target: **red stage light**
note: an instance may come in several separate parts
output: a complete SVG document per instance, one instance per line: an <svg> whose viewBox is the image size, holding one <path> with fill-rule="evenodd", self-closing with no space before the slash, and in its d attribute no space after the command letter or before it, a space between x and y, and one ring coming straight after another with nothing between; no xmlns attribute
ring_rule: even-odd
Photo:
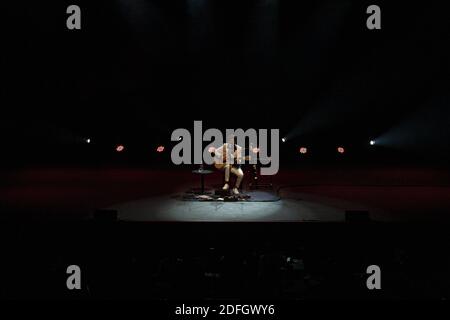
<svg viewBox="0 0 450 320"><path fill-rule="evenodd" d="M299 152L302 154L306 154L308 150L307 149L306 147L300 147Z"/></svg>
<svg viewBox="0 0 450 320"><path fill-rule="evenodd" d="M158 146L156 150L158 153L162 153L164 151L165 147L161 145L162 146Z"/></svg>
<svg viewBox="0 0 450 320"><path fill-rule="evenodd" d="M125 148L123 145L119 145L116 147L116 151L118 152L122 152Z"/></svg>
<svg viewBox="0 0 450 320"><path fill-rule="evenodd" d="M337 151L342 154L345 153L345 149L343 147L339 147L338 146Z"/></svg>

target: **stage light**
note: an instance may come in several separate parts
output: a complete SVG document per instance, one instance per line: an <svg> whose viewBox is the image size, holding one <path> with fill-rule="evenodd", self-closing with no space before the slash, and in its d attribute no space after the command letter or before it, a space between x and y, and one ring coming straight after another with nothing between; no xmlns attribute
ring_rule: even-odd
<svg viewBox="0 0 450 320"><path fill-rule="evenodd" d="M164 151L165 147L161 145L159 146L158 146L156 150L158 153L162 153Z"/></svg>
<svg viewBox="0 0 450 320"><path fill-rule="evenodd" d="M123 152L125 148L123 145L119 145L116 147L116 151L119 152Z"/></svg>
<svg viewBox="0 0 450 320"><path fill-rule="evenodd" d="M308 150L307 149L306 147L300 147L299 152L302 154L306 154Z"/></svg>
<svg viewBox="0 0 450 320"><path fill-rule="evenodd" d="M345 149L342 147L338 147L337 149L338 153L342 153L341 154L345 153Z"/></svg>
<svg viewBox="0 0 450 320"><path fill-rule="evenodd" d="M370 140L370 145L372 146L376 144L375 140Z"/></svg>
<svg viewBox="0 0 450 320"><path fill-rule="evenodd" d="M91 139L90 138L86 138L88 139L85 139L85 142L89 144L91 143Z"/></svg>
<svg viewBox="0 0 450 320"><path fill-rule="evenodd" d="M286 138L284 136L281 140L283 143L286 142Z"/></svg>

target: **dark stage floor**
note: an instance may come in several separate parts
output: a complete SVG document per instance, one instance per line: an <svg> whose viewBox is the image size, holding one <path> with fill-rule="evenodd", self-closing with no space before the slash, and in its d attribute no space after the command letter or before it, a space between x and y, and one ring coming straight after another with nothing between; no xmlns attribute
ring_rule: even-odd
<svg viewBox="0 0 450 320"><path fill-rule="evenodd" d="M215 202L188 202L179 200L179 196L192 187L198 187L199 181L187 168L164 169L140 168L123 168L113 167L100 169L90 168L31 168L10 170L2 173L0 198L2 219L69 219L82 220L90 218L97 209L112 208L118 210L120 219L134 221L344 221L346 210L369 211L372 219L378 221L445 220L450 216L450 175L447 169L400 168L388 167L368 167L322 168L317 166L297 169L283 169L273 178L274 190L280 197L280 201L235 203ZM205 180L207 187L219 184L221 176L216 172Z"/></svg>
<svg viewBox="0 0 450 320"><path fill-rule="evenodd" d="M183 221L198 222L202 221L237 222L251 221L264 222L297 221L339 221L345 219L345 211L324 203L305 200L293 199L281 199L277 201L269 202L222 202L200 201L184 201L174 197L168 196L166 197L156 197L129 202L110 207L109 209L114 209L118 211L119 219L129 221Z"/></svg>

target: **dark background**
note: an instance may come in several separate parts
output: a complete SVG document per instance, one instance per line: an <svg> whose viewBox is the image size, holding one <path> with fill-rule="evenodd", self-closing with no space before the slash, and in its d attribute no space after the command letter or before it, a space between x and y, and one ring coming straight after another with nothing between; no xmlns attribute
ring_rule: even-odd
<svg viewBox="0 0 450 320"><path fill-rule="evenodd" d="M136 154L169 141L171 130L178 127L193 128L193 120L203 120L205 128L279 128L289 139L293 151L301 144L334 151L338 143L366 149L369 139L378 138L393 152L413 151L432 162L448 155L449 121L448 36L449 24L444 5L436 1L421 5L408 2L377 2L382 12L382 30L366 29L366 8L373 2L359 1L319 1L254 0L250 1L160 0L111 1L76 1L82 12L82 30L67 30L66 23L68 1L9 3L2 19L6 21L7 31L2 37L2 75L5 81L2 87L1 133L8 148L7 157L26 159L31 162L45 153L51 156L72 155L90 136L99 154L110 152L118 142L133 146Z"/></svg>
<svg viewBox="0 0 450 320"><path fill-rule="evenodd" d="M382 30L366 29L366 9L373 1L201 0L126 0L78 1L19 1L4 3L2 8L0 133L1 137L0 199L1 299L151 299L158 301L196 299L261 299L293 301L297 314L302 314L297 299L450 299L448 219L450 210L449 179L449 30L448 8L442 2L376 1L382 11ZM173 223L105 221L92 218L95 210L119 203L171 192L184 181L197 186L198 181L186 167L173 168L168 153L158 154L154 151L160 143L168 147L171 131L176 127L192 128L194 120L203 120L205 128L279 128L288 141L282 145L280 174L273 178L279 187L302 186L305 193L365 203L382 208L412 223L349 222L329 223ZM76 292L66 290L66 267L78 263L83 271L83 290ZM365 268L371 264L379 264L383 271L381 292L367 291ZM82 9L82 30L66 29L66 7L77 3ZM134 165L157 162L158 171ZM296 270L287 259L301 260L303 267ZM298 155L298 146L308 146L308 155ZM114 152L118 143L126 145L125 153ZM345 155L337 155L336 146L345 146ZM376 139L376 146L369 147L369 139Z"/></svg>

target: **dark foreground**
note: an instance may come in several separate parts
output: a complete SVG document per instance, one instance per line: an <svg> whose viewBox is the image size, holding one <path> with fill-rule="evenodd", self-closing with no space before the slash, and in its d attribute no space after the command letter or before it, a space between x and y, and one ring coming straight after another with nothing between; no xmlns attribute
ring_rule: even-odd
<svg viewBox="0 0 450 320"><path fill-rule="evenodd" d="M60 299L64 300L117 299L149 299L155 301L206 301L242 299L249 301L262 300L269 302L320 299L432 299L441 300L450 298L449 224L310 223L146 223L84 221L80 222L24 223L14 222L4 223L1 227L2 274L1 299ZM68 265L77 265L81 268L82 290L68 290L66 286ZM368 276L366 270L369 265L378 265L381 269L381 290L368 290L366 284Z"/></svg>

